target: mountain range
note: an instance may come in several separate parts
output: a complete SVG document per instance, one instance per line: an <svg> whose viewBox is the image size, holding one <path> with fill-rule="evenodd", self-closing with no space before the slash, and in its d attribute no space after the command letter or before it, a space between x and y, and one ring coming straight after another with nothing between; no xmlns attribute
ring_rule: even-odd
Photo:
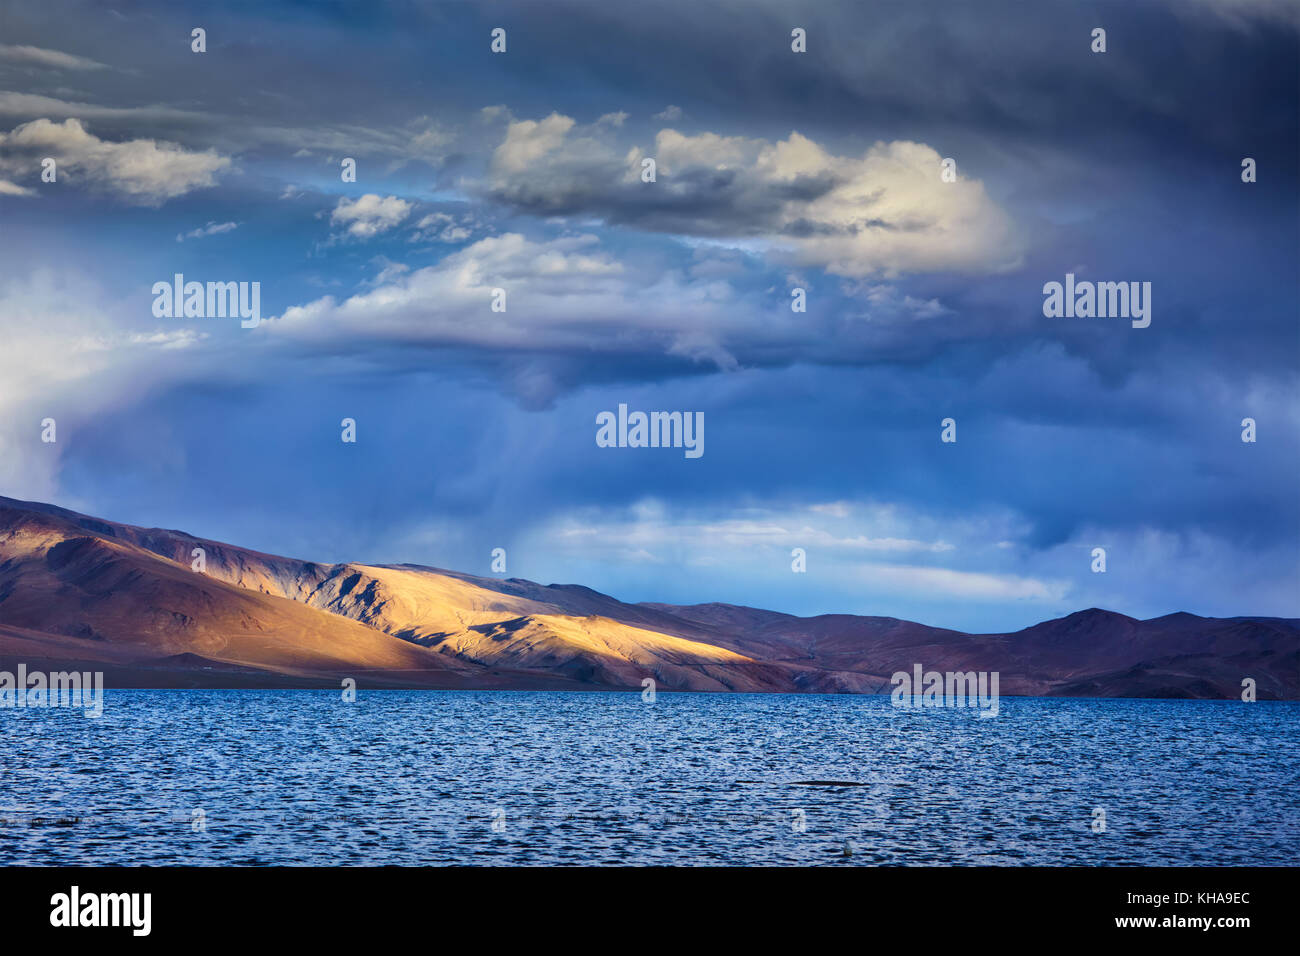
<svg viewBox="0 0 1300 956"><path fill-rule="evenodd" d="M1239 699L1244 678L1254 679L1259 699L1300 699L1300 620L1266 617L1207 618L1180 612L1144 621L1094 607L1010 633L970 634L891 618L837 614L803 617L729 604L629 604L586 587L477 576L415 565L324 564L272 555L171 530L149 529L94 518L51 505L0 497L0 669L103 670L108 687L337 687L345 677L376 688L639 690L648 676L661 691L887 693L896 671L997 671L1003 695ZM204 568L194 571L194 549L202 549Z"/></svg>

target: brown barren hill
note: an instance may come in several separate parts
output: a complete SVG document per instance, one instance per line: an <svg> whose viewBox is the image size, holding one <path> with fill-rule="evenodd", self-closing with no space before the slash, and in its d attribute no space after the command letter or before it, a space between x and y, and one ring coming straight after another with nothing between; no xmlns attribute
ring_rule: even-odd
<svg viewBox="0 0 1300 956"><path fill-rule="evenodd" d="M114 523L52 506L0 497L0 668L103 669L111 686L337 686L342 677L379 687L562 689L638 689L647 677L663 690L885 693L896 670L998 671L1003 694L1238 698L1243 678L1255 680L1260 698L1300 698L1300 621L1252 616L1215 620L1182 613L1144 621L1093 608L1007 634L969 634L891 618L832 614L807 618L735 605L628 604L586 587L481 577L411 565L324 564L271 555L179 532ZM194 549L203 549L203 571L192 570Z"/></svg>

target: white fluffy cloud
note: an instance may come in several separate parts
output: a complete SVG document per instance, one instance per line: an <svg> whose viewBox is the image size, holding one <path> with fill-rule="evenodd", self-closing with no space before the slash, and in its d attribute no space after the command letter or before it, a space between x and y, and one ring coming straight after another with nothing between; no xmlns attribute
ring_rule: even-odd
<svg viewBox="0 0 1300 956"><path fill-rule="evenodd" d="M382 197L377 194L366 194L355 200L341 198L331 214L331 223L343 226L349 235L364 239L373 237L398 225L407 218L412 208L412 204L395 196Z"/></svg>
<svg viewBox="0 0 1300 956"><path fill-rule="evenodd" d="M508 364L525 355L539 368L550 355L567 381L610 372L615 365L697 367L727 370L801 361L838 363L875 358L901 346L917 348L917 324L947 312L939 302L883 293L867 299L867 312L860 316L845 308L793 313L787 286L771 284L769 272L750 255L702 245L692 258L669 266L658 253L627 253L605 245L593 234L567 234L550 240L508 233L474 241L421 268L386 268L361 291L344 298L328 295L290 308L263 325L262 335L311 348L346 340L353 351L382 351L394 345L470 349ZM415 234L431 238L454 225L442 218L425 217ZM952 334L947 325L930 322L925 331L935 341ZM496 289L505 291L505 311L491 310ZM538 381L539 393L552 390L548 383Z"/></svg>
<svg viewBox="0 0 1300 956"><path fill-rule="evenodd" d="M535 214L600 216L608 221L663 232L760 242L769 258L849 277L884 276L933 271L996 272L1014 267L1020 261L1022 242L1009 218L990 198L979 181L963 178L947 184L941 180L941 155L928 145L908 141L878 142L861 155L839 156L795 131L779 142L707 132L688 134L671 128L658 131L652 148L618 146L608 125L577 127L573 119L554 113L542 120L511 121L492 158L486 189L494 198ZM656 182L642 182L643 159L656 160Z"/></svg>
<svg viewBox="0 0 1300 956"><path fill-rule="evenodd" d="M794 184L800 179L826 176L836 184L829 191L810 200L784 203L778 218L782 235L806 233L796 241L796 260L801 264L819 266L834 274L853 276L928 271L998 271L1019 264L1020 250L1008 218L987 196L980 182L965 180L945 184L940 178L941 157L931 146L912 142L875 143L862 157L833 157L805 137L793 132L786 141L761 148L756 165L757 174L769 185Z"/></svg>
<svg viewBox="0 0 1300 956"><path fill-rule="evenodd" d="M0 134L0 171L34 176L45 156L55 159L60 176L74 183L82 180L139 204L156 205L196 189L214 185L216 174L231 166L231 160L211 150L199 152L189 151L175 144L146 139L112 142L99 138L85 130L80 120L71 117L60 124L47 119L39 119L20 125L7 134Z"/></svg>
<svg viewBox="0 0 1300 956"><path fill-rule="evenodd" d="M508 125L505 139L493 154L492 163L493 174L498 177L526 175L533 166L549 154L564 146L567 135L576 123L572 118L553 113L541 121L527 120L512 122Z"/></svg>
<svg viewBox="0 0 1300 956"><path fill-rule="evenodd" d="M347 338L363 342L462 346L505 351L675 355L731 367L736 363L721 343L728 338L740 339L752 316L738 307L734 291L723 281L691 278L675 270L631 268L616 260L589 234L541 241L510 233L477 241L430 266L391 276L390 281L341 301L329 296L286 310L268 332L310 342ZM506 312L492 312L493 289L506 290Z"/></svg>
<svg viewBox="0 0 1300 956"><path fill-rule="evenodd" d="M446 243L458 243L467 241L472 236L477 224L474 218L468 214L457 217L447 213L435 212L423 216L416 224L414 233L411 238L412 242L435 241Z"/></svg>

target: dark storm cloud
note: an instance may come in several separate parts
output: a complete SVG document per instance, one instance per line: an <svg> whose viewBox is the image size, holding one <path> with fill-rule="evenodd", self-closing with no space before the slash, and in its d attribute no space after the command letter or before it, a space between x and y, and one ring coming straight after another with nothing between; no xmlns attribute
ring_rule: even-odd
<svg viewBox="0 0 1300 956"><path fill-rule="evenodd" d="M912 558L996 578L986 622L1005 627L1096 602L1135 612L1294 613L1300 420L1298 393L1297 40L1295 4L712 3L578 4L55 3L4 8L0 44L44 53L0 56L0 135L32 121L77 121L102 145L154 141L231 161L205 179L187 178L146 209L79 187L40 191L29 150L13 173L24 195L3 194L1 441L20 450L27 422L57 413L69 439L52 477L10 455L0 474L116 519L173 526L316 559L421 560L475 571L491 546L508 544L518 573L575 580L642 598L762 602L809 612L835 608L928 617L929 596L859 599L861 581L828 570L892 511ZM153 320L145 291L171 273L263 281L267 322L256 334ZM697 463L604 451L593 443L594 415L619 404L704 411L709 451ZM1044 317L1042 285L1065 277L1152 283L1153 323ZM770 552L731 544L695 568L691 528L723 540L748 508L769 525L826 536L809 583L790 584L785 538ZM979 226L945 220L953 204L930 206L941 156L955 159ZM629 528L663 526L638 565L598 550L566 559L565 540L620 542ZM364 209L410 210L351 233L333 214L368 195ZM336 425L345 414L359 419L365 454L344 457ZM1078 574L1096 543L1111 546L1114 575ZM494 284L511 287L510 312L494 317L484 305ZM639 188L643 157L661 161L656 188ZM360 182L339 183L340 157L360 159ZM509 30L509 54L490 54L488 32ZM208 29L208 54L189 52L191 27ZM957 445L938 442L940 419L957 418ZM790 53L791 27L808 29L808 54ZM177 243L174 238L233 221L237 229ZM1240 442L1241 419L1258 419L1260 442ZM1108 53L1089 52L1090 30L1107 29ZM1259 182L1240 182L1244 156L1258 160ZM793 285L808 291L808 312L789 310ZM779 143L805 151L777 162ZM923 170L919 188L896 170Z"/></svg>

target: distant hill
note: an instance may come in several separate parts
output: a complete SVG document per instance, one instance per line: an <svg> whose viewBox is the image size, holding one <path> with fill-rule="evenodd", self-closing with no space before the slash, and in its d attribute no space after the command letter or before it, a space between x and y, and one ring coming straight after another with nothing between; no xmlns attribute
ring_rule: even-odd
<svg viewBox="0 0 1300 956"><path fill-rule="evenodd" d="M0 668L105 670L108 686L336 686L345 676L371 687L558 689L636 689L650 676L663 691L889 692L889 675L919 663L927 670L998 671L1002 694L1117 697L1238 698L1243 677L1255 679L1259 698L1300 699L1300 620L1261 617L1207 618L1181 613L1145 621L1094 608L1007 634L968 634L890 618L832 615L805 618L733 605L627 604L586 587L486 578L412 565L322 564L265 554L183 533L113 523L49 505L0 497ZM195 547L205 549L205 572L190 569Z"/></svg>

